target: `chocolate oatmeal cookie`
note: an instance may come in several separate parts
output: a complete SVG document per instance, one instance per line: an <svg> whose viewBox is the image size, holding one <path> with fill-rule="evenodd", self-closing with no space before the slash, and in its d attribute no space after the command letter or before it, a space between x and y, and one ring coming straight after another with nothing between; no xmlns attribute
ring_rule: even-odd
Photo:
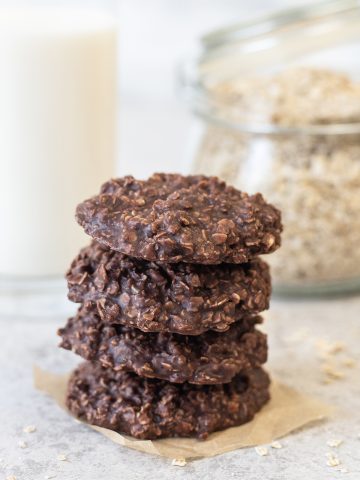
<svg viewBox="0 0 360 480"><path fill-rule="evenodd" d="M192 335L198 334L209 329L220 331L226 330L230 324L246 315L259 313L268 308L271 291L269 268L263 260L256 259L246 264L223 264L215 266L180 263L176 264L164 264L148 262L123 255L93 241L89 247L84 248L74 260L67 274L69 290L69 299L78 303L89 301L96 302L101 318L108 323L119 323L138 328L144 331L168 331Z"/></svg>
<svg viewBox="0 0 360 480"><path fill-rule="evenodd" d="M72 375L69 382L66 402L69 409L75 416L90 423L120 432L141 439L154 439L162 437L197 437L203 440L212 432L249 422L260 409L269 399L269 377L261 368L254 369L235 377L232 382L224 385L210 385L172 384L162 380L142 378L133 373L118 372L87 362L78 367Z"/></svg>
<svg viewBox="0 0 360 480"><path fill-rule="evenodd" d="M196 384L213 384L230 382L235 375L242 371L259 366L267 361L267 342L264 334L254 329L254 325L261 322L261 317L250 317L234 324L224 333L207 332L199 336L189 336L167 333L144 333L139 330L119 325L104 325L95 310L89 306L80 308L77 316L68 320L67 325L58 332L62 339L61 346L78 354L87 360L99 362L103 367L134 372L141 376L161 379L178 383L188 382Z"/></svg>
<svg viewBox="0 0 360 480"><path fill-rule="evenodd" d="M225 184L216 177L192 176L183 176L176 174L155 174L146 181L136 180L131 176L110 180L102 186L100 194L85 201L77 207L76 218L85 231L95 239L112 249L137 258L170 263L184 262L205 264L234 263L243 263L258 255L274 252L279 246L281 229L280 212L273 206L265 202L261 194L251 196Z"/></svg>

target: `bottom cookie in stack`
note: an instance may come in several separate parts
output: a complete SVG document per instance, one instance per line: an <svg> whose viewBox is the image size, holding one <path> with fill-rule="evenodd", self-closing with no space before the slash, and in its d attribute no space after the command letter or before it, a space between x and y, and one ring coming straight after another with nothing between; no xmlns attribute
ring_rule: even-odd
<svg viewBox="0 0 360 480"><path fill-rule="evenodd" d="M242 372L234 377L230 383L215 385L194 385L189 383L175 384L163 380L140 377L134 373L113 370L88 361L80 365L73 373L68 384L67 407L75 416L92 424L130 435L139 439L154 439L164 437L197 437L204 440L212 432L243 424L251 420L254 416L269 399L269 375L261 368L256 368Z"/></svg>

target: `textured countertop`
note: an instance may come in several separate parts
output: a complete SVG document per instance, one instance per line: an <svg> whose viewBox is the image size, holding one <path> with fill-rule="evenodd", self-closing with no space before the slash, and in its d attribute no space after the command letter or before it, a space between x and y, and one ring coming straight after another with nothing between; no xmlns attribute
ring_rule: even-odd
<svg viewBox="0 0 360 480"><path fill-rule="evenodd" d="M280 440L282 449L269 448L267 456L259 456L253 448L240 450L215 457L191 462L183 467L171 466L171 460L139 453L116 445L85 426L77 423L49 399L32 387L32 365L36 364L50 370L60 372L69 370L78 360L73 354L57 349L56 329L64 323L64 319L57 316L42 318L9 317L4 315L0 318L0 421L0 479L15 476L16 480L53 478L65 480L82 479L131 479L188 478L195 479L232 478L289 480L346 478L360 480L360 297L346 298L304 301L289 301L274 299L264 328L269 333L270 347L269 370L284 382L324 401L339 406L336 415L331 419L305 428ZM330 451L342 462L338 467L328 466L326 454ZM32 433L25 433L22 428L33 424L37 430ZM343 441L338 447L329 447L326 442L333 441Z"/></svg>

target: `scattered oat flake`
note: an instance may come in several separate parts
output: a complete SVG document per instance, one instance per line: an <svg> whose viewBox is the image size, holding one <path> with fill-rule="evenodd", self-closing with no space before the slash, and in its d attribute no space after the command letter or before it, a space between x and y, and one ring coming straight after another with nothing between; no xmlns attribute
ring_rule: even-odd
<svg viewBox="0 0 360 480"><path fill-rule="evenodd" d="M342 372L338 370L330 364L325 363L325 364L322 365L322 371L331 378L334 379L338 380L339 379L343 379L345 376Z"/></svg>
<svg viewBox="0 0 360 480"><path fill-rule="evenodd" d="M341 363L345 366L349 368L351 368L355 367L356 363L354 359L349 357L345 358L344 358Z"/></svg>
<svg viewBox="0 0 360 480"><path fill-rule="evenodd" d="M345 350L345 345L344 343L339 341L333 342L328 342L325 340L321 339L316 342L316 346L319 351L324 353L327 354L332 355L336 354Z"/></svg>
<svg viewBox="0 0 360 480"><path fill-rule="evenodd" d="M36 427L33 425L28 425L24 427L23 430L24 433L32 433L36 431Z"/></svg>
<svg viewBox="0 0 360 480"><path fill-rule="evenodd" d="M327 465L331 467L336 467L340 465L341 463L341 462L338 457L335 456L334 453L330 452L328 453L326 453L327 461Z"/></svg>
<svg viewBox="0 0 360 480"><path fill-rule="evenodd" d="M275 441L271 443L271 447L275 449L279 449L283 448L282 444L278 441Z"/></svg>
<svg viewBox="0 0 360 480"><path fill-rule="evenodd" d="M6 480L17 480L16 477L17 476L11 475L10 475L6 477Z"/></svg>
<svg viewBox="0 0 360 480"><path fill-rule="evenodd" d="M61 461L67 461L67 456L64 454L58 454L57 457L58 460Z"/></svg>
<svg viewBox="0 0 360 480"><path fill-rule="evenodd" d="M343 443L343 441L342 439L334 438L332 439L330 439L326 442L329 447L337 448L338 447Z"/></svg>
<svg viewBox="0 0 360 480"><path fill-rule="evenodd" d="M268 455L268 449L266 447L262 446L259 446L255 447L255 450L257 454L261 456L265 456Z"/></svg>
<svg viewBox="0 0 360 480"><path fill-rule="evenodd" d="M56 476L56 474L54 473L49 474L45 475L45 480L49 480L55 478Z"/></svg>
<svg viewBox="0 0 360 480"><path fill-rule="evenodd" d="M349 473L349 470L345 467L343 467L338 470L338 471L342 473Z"/></svg>
<svg viewBox="0 0 360 480"><path fill-rule="evenodd" d="M321 382L322 384L327 385L334 383L334 379L330 378L325 378L321 380Z"/></svg>
<svg viewBox="0 0 360 480"><path fill-rule="evenodd" d="M185 466L187 462L186 462L185 458L179 458L178 459L174 459L172 460L172 464L173 466L177 466L184 467Z"/></svg>
<svg viewBox="0 0 360 480"><path fill-rule="evenodd" d="M28 446L28 444L24 441L20 440L18 443L18 446L23 449L27 448Z"/></svg>
<svg viewBox="0 0 360 480"><path fill-rule="evenodd" d="M331 354L335 354L341 352L345 350L345 344L342 342L334 342L331 344L329 344L328 351Z"/></svg>
<svg viewBox="0 0 360 480"><path fill-rule="evenodd" d="M291 335L285 338L284 340L291 343L295 343L300 342L304 340L310 336L310 329L304 327L296 331Z"/></svg>

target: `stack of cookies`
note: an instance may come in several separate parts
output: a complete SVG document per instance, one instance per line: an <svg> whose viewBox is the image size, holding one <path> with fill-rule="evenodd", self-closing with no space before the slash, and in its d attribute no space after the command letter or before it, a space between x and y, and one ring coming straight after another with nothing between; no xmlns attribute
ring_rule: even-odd
<svg viewBox="0 0 360 480"><path fill-rule="evenodd" d="M267 358L267 337L255 328L262 320L258 313L268 308L271 286L268 265L258 256L275 251L280 244L281 223L279 211L265 202L260 194L249 196L212 177L156 174L144 182L130 177L111 180L102 186L100 194L80 204L77 209L77 221L92 238L92 243L80 252L67 274L70 300L81 304L77 314L59 333L62 338L61 346L78 354L87 360L71 375L67 395L67 407L78 417L91 423L142 439L176 436L206 438L209 433L247 422L269 400L269 377L261 367Z"/></svg>

